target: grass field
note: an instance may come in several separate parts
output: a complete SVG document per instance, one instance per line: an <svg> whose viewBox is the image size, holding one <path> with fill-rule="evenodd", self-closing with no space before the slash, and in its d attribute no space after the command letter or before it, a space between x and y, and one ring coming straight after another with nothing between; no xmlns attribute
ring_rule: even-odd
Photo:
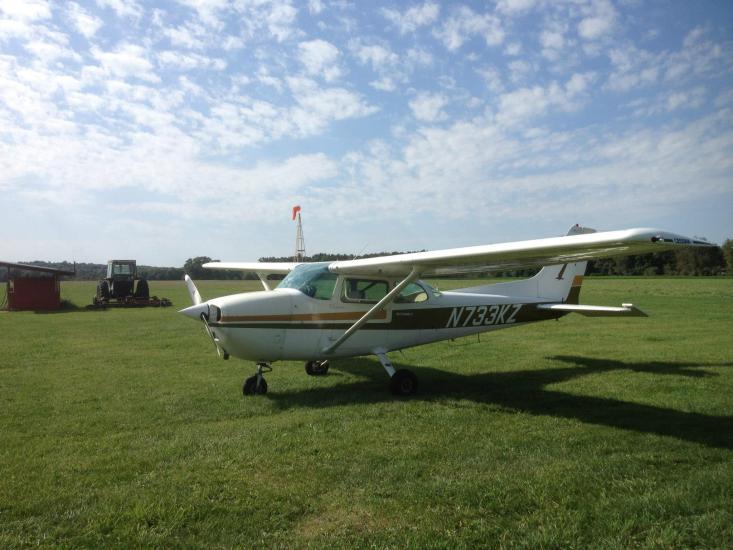
<svg viewBox="0 0 733 550"><path fill-rule="evenodd" d="M63 283L64 296L73 305L61 313L0 313L0 549L34 546L87 547L340 547L355 546L435 548L486 547L568 548L608 547L731 547L733 543L733 279L590 279L585 282L580 301L607 306L631 300L651 315L648 319L589 319L576 316L392 354L396 365L412 369L420 378L420 394L408 400L391 397L386 375L375 358L335 361L327 377L307 377L301 363L278 363L268 377L269 395L242 399L241 382L255 371L253 365L238 360L220 361L200 325L175 312L189 303L183 283L152 283L151 292L173 299L172 309L85 311L95 287L90 283ZM204 299L242 288L240 282L201 282ZM447 280L437 285L444 289L459 285Z"/></svg>

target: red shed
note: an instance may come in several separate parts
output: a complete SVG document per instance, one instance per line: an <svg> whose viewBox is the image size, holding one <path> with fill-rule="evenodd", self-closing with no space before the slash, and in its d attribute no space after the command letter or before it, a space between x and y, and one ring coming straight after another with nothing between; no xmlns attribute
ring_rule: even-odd
<svg viewBox="0 0 733 550"><path fill-rule="evenodd" d="M0 267L5 267L7 271L7 288L5 300L7 310L55 310L60 308L61 301L60 296L60 286L59 277L72 275L76 273L59 269L9 262L0 262Z"/></svg>

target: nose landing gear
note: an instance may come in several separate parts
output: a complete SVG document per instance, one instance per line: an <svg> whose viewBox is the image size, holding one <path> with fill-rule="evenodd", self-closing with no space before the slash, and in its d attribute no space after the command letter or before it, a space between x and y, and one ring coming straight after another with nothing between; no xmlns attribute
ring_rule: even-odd
<svg viewBox="0 0 733 550"><path fill-rule="evenodd" d="M267 384L263 374L265 372L271 372L272 368L266 363L257 363L257 372L254 376L247 378L244 382L242 390L244 396L251 395L263 395L267 393Z"/></svg>

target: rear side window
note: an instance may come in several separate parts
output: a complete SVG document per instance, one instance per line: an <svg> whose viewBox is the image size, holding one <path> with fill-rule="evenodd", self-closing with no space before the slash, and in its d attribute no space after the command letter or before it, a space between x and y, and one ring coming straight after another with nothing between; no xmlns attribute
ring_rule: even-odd
<svg viewBox="0 0 733 550"><path fill-rule="evenodd" d="M355 279L346 278L344 282L343 301L348 302L371 303L376 303L384 297L389 291L388 282L381 280Z"/></svg>

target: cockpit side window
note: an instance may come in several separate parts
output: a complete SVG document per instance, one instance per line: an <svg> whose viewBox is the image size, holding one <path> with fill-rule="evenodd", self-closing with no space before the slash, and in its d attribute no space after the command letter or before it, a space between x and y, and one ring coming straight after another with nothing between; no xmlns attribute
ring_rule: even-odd
<svg viewBox="0 0 733 550"><path fill-rule="evenodd" d="M345 302L372 303L376 303L384 297L389 291L389 287L387 282L383 280L360 279L346 278L344 281L342 299Z"/></svg>

